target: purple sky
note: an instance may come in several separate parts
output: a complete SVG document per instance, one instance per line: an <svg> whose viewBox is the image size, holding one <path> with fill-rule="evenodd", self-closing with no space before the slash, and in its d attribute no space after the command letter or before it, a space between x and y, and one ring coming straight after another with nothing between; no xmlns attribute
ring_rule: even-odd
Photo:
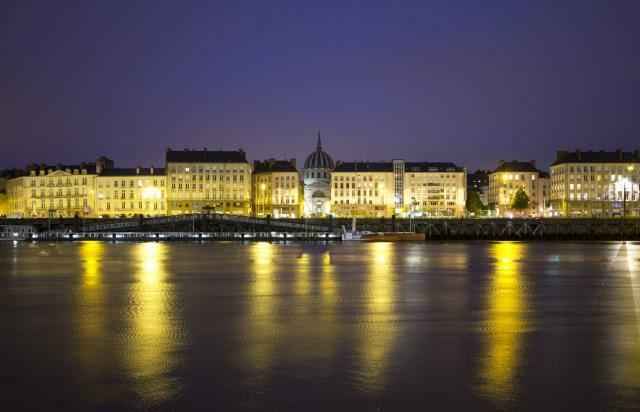
<svg viewBox="0 0 640 412"><path fill-rule="evenodd" d="M420 161L453 161L470 169L494 167L498 159L536 159L541 166L548 166L558 149L640 149L638 112L640 91L639 2L622 0L508 1L276 1L39 1L19 0L0 13L0 137L0 167L23 166L31 161L71 163L107 155L121 166L162 165L166 148L245 149L251 159L296 157L300 163L315 146L315 133L320 128L326 150L337 160L375 160L397 158Z"/></svg>

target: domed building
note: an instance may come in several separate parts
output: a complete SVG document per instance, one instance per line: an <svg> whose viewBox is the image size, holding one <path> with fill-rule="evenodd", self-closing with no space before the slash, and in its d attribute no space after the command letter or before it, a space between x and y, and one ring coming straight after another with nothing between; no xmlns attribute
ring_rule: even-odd
<svg viewBox="0 0 640 412"><path fill-rule="evenodd" d="M331 180L331 173L334 169L335 165L333 160L330 155L322 150L322 146L320 133L318 133L316 150L307 157L304 163L303 175L304 189L304 215L311 217L321 217L330 214Z"/></svg>

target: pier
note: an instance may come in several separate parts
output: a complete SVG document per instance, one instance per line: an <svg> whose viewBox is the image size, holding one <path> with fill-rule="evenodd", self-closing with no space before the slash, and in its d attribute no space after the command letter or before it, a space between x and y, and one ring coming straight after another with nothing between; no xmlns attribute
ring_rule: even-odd
<svg viewBox="0 0 640 412"><path fill-rule="evenodd" d="M228 215L204 214L193 214L142 219L140 218L116 219L105 221L97 219L85 221L78 219L63 219L50 222L45 219L26 219L0 222L0 239L16 240L37 239L43 240L106 239L174 240L189 239L222 240L339 240L342 227L351 228L351 219L343 218L313 219L269 219ZM425 241L458 240L640 240L640 219L613 218L609 219L564 219L558 218L536 219L418 219L364 218L357 220L357 230L378 233L410 232L425 233Z"/></svg>

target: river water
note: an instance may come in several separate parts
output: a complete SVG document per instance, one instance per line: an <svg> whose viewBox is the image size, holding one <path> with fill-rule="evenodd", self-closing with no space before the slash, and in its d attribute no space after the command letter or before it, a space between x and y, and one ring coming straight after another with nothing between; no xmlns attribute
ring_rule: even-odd
<svg viewBox="0 0 640 412"><path fill-rule="evenodd" d="M509 242L280 244L260 243L20 243L0 242L0 380L3 410L182 410L347 410L351 411L446 410L632 410L640 406L640 244L628 242L585 243Z"/></svg>

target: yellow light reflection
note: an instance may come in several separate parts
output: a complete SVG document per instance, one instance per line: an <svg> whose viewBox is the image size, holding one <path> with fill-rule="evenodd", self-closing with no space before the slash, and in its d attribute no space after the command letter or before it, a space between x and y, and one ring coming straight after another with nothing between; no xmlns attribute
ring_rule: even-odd
<svg viewBox="0 0 640 412"><path fill-rule="evenodd" d="M253 278L250 284L251 289L249 300L251 305L248 335L250 339L246 346L249 364L260 373L266 372L272 364L277 338L277 330L275 308L275 290L274 267L275 245L265 242L259 242L250 245L251 267Z"/></svg>
<svg viewBox="0 0 640 412"><path fill-rule="evenodd" d="M304 302L308 302L309 295L311 291L310 270L310 256L306 253L301 253L297 258L296 272L295 287L295 292L298 297Z"/></svg>
<svg viewBox="0 0 640 412"><path fill-rule="evenodd" d="M322 257L322 275L320 283L320 292L324 311L332 315L334 314L337 301L337 286L335 278L334 269L331 260L330 252L326 252Z"/></svg>
<svg viewBox="0 0 640 412"><path fill-rule="evenodd" d="M366 322L362 330L363 335L361 339L362 346L361 351L362 371L361 369L363 387L368 391L375 392L383 389L385 382L384 376L388 365L388 355L393 346L398 327L389 321L393 314L393 300L395 292L394 253L394 244L390 242L377 242L368 244L367 259L369 266L365 289L367 304Z"/></svg>
<svg viewBox="0 0 640 412"><path fill-rule="evenodd" d="M524 248L523 244L512 242L500 242L492 245L490 253L495 259L495 269L488 292L487 300L488 310L484 325L486 336L487 353L482 362L481 368L482 392L491 398L498 401L504 401L512 398L515 390L514 378L520 362L522 339L522 334L527 327L525 286L520 271Z"/></svg>
<svg viewBox="0 0 640 412"><path fill-rule="evenodd" d="M168 378L168 373L175 365L174 353L179 339L172 317L175 313L173 291L173 287L167 280L166 264L168 260L168 244L147 242L132 245L132 257L135 283L131 290L130 302L131 322L126 358L136 391L146 402L155 403L168 399L178 390L173 381Z"/></svg>
<svg viewBox="0 0 640 412"><path fill-rule="evenodd" d="M81 243L79 251L82 259L83 271L82 281L83 285L92 288L98 285L101 280L101 262L104 252L104 244L101 242L95 241L86 241Z"/></svg>
<svg viewBox="0 0 640 412"><path fill-rule="evenodd" d="M105 330L104 307L104 292L102 282L102 273L103 267L102 262L104 254L104 243L88 241L80 243L78 250L82 266L81 284L77 292L78 335L80 344L79 353L87 371L97 370L101 364Z"/></svg>

